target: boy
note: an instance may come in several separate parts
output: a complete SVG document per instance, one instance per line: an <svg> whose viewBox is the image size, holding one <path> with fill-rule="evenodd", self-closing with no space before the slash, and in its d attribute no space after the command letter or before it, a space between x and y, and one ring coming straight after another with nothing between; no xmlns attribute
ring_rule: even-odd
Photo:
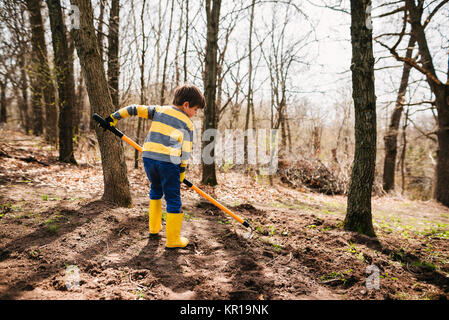
<svg viewBox="0 0 449 320"><path fill-rule="evenodd" d="M182 248L187 246L189 240L180 236L183 215L181 211L180 185L184 180L187 163L192 150L193 136L193 122L189 119L194 116L199 108L203 109L205 105L205 98L198 88L192 85L183 85L176 89L174 95L173 106L154 106L132 105L122 108L105 119L111 126L115 126L118 120L132 116L136 116L153 120L143 147L143 160L146 173L151 183L149 207L149 228L150 236L157 236L161 229L161 199L164 194L167 207L166 230L166 248Z"/></svg>

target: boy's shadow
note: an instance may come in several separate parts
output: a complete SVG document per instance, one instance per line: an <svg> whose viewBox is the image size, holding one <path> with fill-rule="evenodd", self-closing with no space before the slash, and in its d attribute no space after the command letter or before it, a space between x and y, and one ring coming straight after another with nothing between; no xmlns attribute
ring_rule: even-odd
<svg viewBox="0 0 449 320"><path fill-rule="evenodd" d="M135 272L138 274L144 271L154 279L153 288L159 284L169 289L176 294L182 294L187 291L192 290L195 279L190 276L184 274L182 266L186 266L184 257L188 256L194 252L194 246L190 243L186 248L170 249L165 248L165 237L158 236L156 237L149 237L145 246L140 250L139 254L126 261L117 263L113 263L106 267L126 267L130 269L131 278ZM138 281L138 279L133 279L133 281Z"/></svg>

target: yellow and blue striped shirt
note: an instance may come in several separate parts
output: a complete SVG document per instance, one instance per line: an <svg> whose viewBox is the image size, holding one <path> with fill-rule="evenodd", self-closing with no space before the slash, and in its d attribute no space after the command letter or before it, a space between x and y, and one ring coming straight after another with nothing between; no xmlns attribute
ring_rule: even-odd
<svg viewBox="0 0 449 320"><path fill-rule="evenodd" d="M143 157L177 164L181 164L182 168L186 166L192 152L193 134L193 124L189 117L181 110L173 106L156 106L134 105L129 105L113 113L113 117L118 120L137 115L139 117L152 120L150 131L146 137L143 149Z"/></svg>

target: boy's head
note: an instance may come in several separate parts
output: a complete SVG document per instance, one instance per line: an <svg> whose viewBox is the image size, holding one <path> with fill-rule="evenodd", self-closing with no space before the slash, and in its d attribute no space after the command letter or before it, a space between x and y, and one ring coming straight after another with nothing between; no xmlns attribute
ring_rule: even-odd
<svg viewBox="0 0 449 320"><path fill-rule="evenodd" d="M173 102L174 105L181 108L189 117L193 117L196 113L198 109L203 109L205 106L205 99L202 93L197 87L193 85L185 84L175 89L174 97Z"/></svg>

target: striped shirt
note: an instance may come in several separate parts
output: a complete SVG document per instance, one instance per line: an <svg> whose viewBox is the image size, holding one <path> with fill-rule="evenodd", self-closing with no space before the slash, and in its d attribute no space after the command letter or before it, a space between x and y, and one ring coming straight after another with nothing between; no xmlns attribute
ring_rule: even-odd
<svg viewBox="0 0 449 320"><path fill-rule="evenodd" d="M152 120L150 131L146 137L143 149L143 157L167 162L171 162L175 164L181 164L182 168L186 166L192 152L193 134L193 124L187 114L173 106L156 106L134 105L129 105L113 113L113 117L118 120L137 115L139 117Z"/></svg>

